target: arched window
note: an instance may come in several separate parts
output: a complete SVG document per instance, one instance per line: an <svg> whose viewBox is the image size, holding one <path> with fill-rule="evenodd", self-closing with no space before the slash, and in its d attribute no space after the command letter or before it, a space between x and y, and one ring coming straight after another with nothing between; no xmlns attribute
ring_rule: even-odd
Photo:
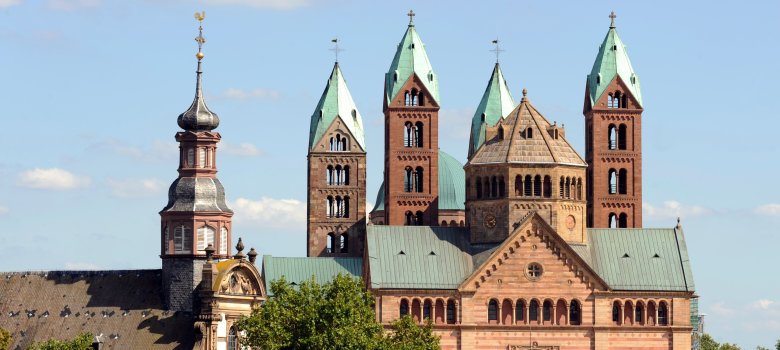
<svg viewBox="0 0 780 350"><path fill-rule="evenodd" d="M554 319L553 321L555 325L567 325L569 316L567 306L565 300L560 299L555 303L554 314Z"/></svg>
<svg viewBox="0 0 780 350"><path fill-rule="evenodd" d="M326 253L335 253L334 249L336 245L335 243L336 243L335 233L331 232L327 234L326 249Z"/></svg>
<svg viewBox="0 0 780 350"><path fill-rule="evenodd" d="M507 325L512 324L512 319L514 315L513 308L513 304L511 300L506 299L502 302L501 309L501 323Z"/></svg>
<svg viewBox="0 0 780 350"><path fill-rule="evenodd" d="M644 306L642 302L638 302L635 307L635 319L636 323L640 325L644 325Z"/></svg>
<svg viewBox="0 0 780 350"><path fill-rule="evenodd" d="M334 184L337 185L341 185L342 183L342 168L340 165L336 165L338 166L335 166L332 179Z"/></svg>
<svg viewBox="0 0 780 350"><path fill-rule="evenodd" d="M407 300L406 299L402 299L401 301L400 308L399 312L401 317L405 316L409 314L409 305Z"/></svg>
<svg viewBox="0 0 780 350"><path fill-rule="evenodd" d="M186 226L182 225L178 226L174 229L174 253L190 253L192 248L192 240L191 229Z"/></svg>
<svg viewBox="0 0 780 350"><path fill-rule="evenodd" d="M423 304L423 320L430 319L432 319L432 304L431 300L427 299L426 299Z"/></svg>
<svg viewBox="0 0 780 350"><path fill-rule="evenodd" d="M412 147L413 143L412 141L414 136L413 134L414 130L413 125L411 122L406 122L404 125L404 146L407 147Z"/></svg>
<svg viewBox="0 0 780 350"><path fill-rule="evenodd" d="M227 342L228 342L227 347L228 350L238 350L240 349L239 344L237 331L236 331L235 327L230 327Z"/></svg>
<svg viewBox="0 0 780 350"><path fill-rule="evenodd" d="M581 325L581 307L579 301L575 300L572 300L570 304L569 313L569 324L572 325Z"/></svg>
<svg viewBox="0 0 780 350"><path fill-rule="evenodd" d="M455 220L451 220L450 222L450 226L456 227L457 226L458 226L457 222Z"/></svg>
<svg viewBox="0 0 780 350"><path fill-rule="evenodd" d="M350 216L350 197L346 195L343 199L342 204L342 217L347 218L351 217Z"/></svg>
<svg viewBox="0 0 780 350"><path fill-rule="evenodd" d="M657 323L656 317L657 313L657 310L656 305L654 301L649 301L647 305L647 309L646 316L647 314L647 319L646 323L651 326L655 326Z"/></svg>
<svg viewBox="0 0 780 350"><path fill-rule="evenodd" d="M329 195L326 199L326 217L334 217L335 215L335 202L333 197Z"/></svg>
<svg viewBox="0 0 780 350"><path fill-rule="evenodd" d="M482 113L481 116L481 122L484 123L485 123L486 119L486 117L485 113Z"/></svg>
<svg viewBox="0 0 780 350"><path fill-rule="evenodd" d="M491 198L491 188L490 177L485 177L484 181L484 185L483 190L484 190L483 197L486 198Z"/></svg>
<svg viewBox="0 0 780 350"><path fill-rule="evenodd" d="M413 299L411 307L411 313L412 317L415 322L420 322L421 320L421 309L420 300L418 299Z"/></svg>
<svg viewBox="0 0 780 350"><path fill-rule="evenodd" d="M167 254L169 249L169 247L170 235L168 226L166 225L163 230L164 235L163 238L161 249L162 254Z"/></svg>
<svg viewBox="0 0 780 350"><path fill-rule="evenodd" d="M560 198L565 198L565 180L563 176L561 176L559 184L559 194Z"/></svg>
<svg viewBox="0 0 780 350"><path fill-rule="evenodd" d="M625 213L621 213L618 218L618 227L621 228L627 228L628 226L628 222L627 214Z"/></svg>
<svg viewBox="0 0 780 350"><path fill-rule="evenodd" d="M423 224L423 222L424 216L422 211L417 211L415 215L415 225L420 226L424 225Z"/></svg>
<svg viewBox="0 0 780 350"><path fill-rule="evenodd" d="M663 301L659 303L658 312L658 324L662 326L667 326L668 324L668 308L666 302Z"/></svg>
<svg viewBox="0 0 780 350"><path fill-rule="evenodd" d="M550 176L546 176L544 177L543 190L543 196L546 198L551 198L552 190L551 186L552 186L551 182L551 178Z"/></svg>
<svg viewBox="0 0 780 350"><path fill-rule="evenodd" d="M442 220L441 225L439 226L446 227L448 224L446 220Z"/></svg>
<svg viewBox="0 0 780 350"><path fill-rule="evenodd" d="M335 206L333 216L338 218L342 216L343 211L343 201L341 197L336 195L335 200Z"/></svg>
<svg viewBox="0 0 780 350"><path fill-rule="evenodd" d="M620 101L621 103L621 95L620 91L616 91L614 94L613 105L612 107L615 108L621 108Z"/></svg>
<svg viewBox="0 0 780 350"><path fill-rule="evenodd" d="M615 325L617 325L621 324L621 318L620 311L621 309L620 304L617 300L613 302L612 315L612 320Z"/></svg>
<svg viewBox="0 0 780 350"><path fill-rule="evenodd" d="M340 253L348 253L349 248L348 245L348 234L346 233L342 233L340 236Z"/></svg>
<svg viewBox="0 0 780 350"><path fill-rule="evenodd" d="M617 192L617 173L615 169L610 169L608 173L609 183L609 193L612 194L616 194Z"/></svg>
<svg viewBox="0 0 780 350"><path fill-rule="evenodd" d="M610 213L608 217L609 228L617 228L617 217L615 213Z"/></svg>
<svg viewBox="0 0 780 350"><path fill-rule="evenodd" d="M538 316L539 310L539 302L536 300L531 300L530 304L529 305L529 321L534 322L532 321L538 322L539 320L539 314Z"/></svg>
<svg viewBox="0 0 780 350"><path fill-rule="evenodd" d="M411 211L407 211L405 214L405 221L407 226L411 226L415 225L415 220L414 215Z"/></svg>
<svg viewBox="0 0 780 350"><path fill-rule="evenodd" d="M491 179L491 193L490 197L493 198L497 198L498 196L498 189L497 178L496 176L492 176Z"/></svg>
<svg viewBox="0 0 780 350"><path fill-rule="evenodd" d="M414 146L418 148L424 147L423 146L423 124L422 122L418 122L416 123L415 124L415 130L414 136L415 142Z"/></svg>
<svg viewBox="0 0 780 350"><path fill-rule="evenodd" d="M482 181L481 177L477 177L475 181L475 185L476 197L477 199L481 199L482 197Z"/></svg>
<svg viewBox="0 0 780 350"><path fill-rule="evenodd" d="M214 237L215 231L212 227L208 226L203 226L198 229L197 234L197 248L198 252L202 251L210 244L215 245Z"/></svg>
<svg viewBox="0 0 780 350"><path fill-rule="evenodd" d="M522 179L520 175L516 175L515 180L514 190L515 192L515 196L522 196L522 191L523 193L522 186Z"/></svg>
<svg viewBox="0 0 780 350"><path fill-rule="evenodd" d="M617 133L616 128L614 124L610 124L608 128L608 138L609 136L608 143L608 148L612 150L617 149Z"/></svg>
<svg viewBox="0 0 780 350"><path fill-rule="evenodd" d="M539 197L541 197L542 191L542 182L541 177L540 175L536 175L534 178L534 196Z"/></svg>
<svg viewBox="0 0 780 350"><path fill-rule="evenodd" d="M198 167L201 168L205 168L206 166L206 149L204 148L199 148L199 156Z"/></svg>
<svg viewBox="0 0 780 350"><path fill-rule="evenodd" d="M410 91L406 91L404 95L404 105L406 106L410 106L411 104L411 96L409 92Z"/></svg>
<svg viewBox="0 0 780 350"><path fill-rule="evenodd" d="M532 182L532 178L530 175L526 175L525 177L524 184L524 195L527 196L532 196L532 187L533 183Z"/></svg>
<svg viewBox="0 0 780 350"><path fill-rule="evenodd" d="M424 95L422 91L420 91L418 95L419 98L418 103L419 106L424 106Z"/></svg>
<svg viewBox="0 0 780 350"><path fill-rule="evenodd" d="M226 255L228 252L229 241L228 240L228 230L224 225L221 229L220 235L219 254Z"/></svg>
<svg viewBox="0 0 780 350"><path fill-rule="evenodd" d="M607 99L607 107L610 108L614 108L614 101L613 94L611 93L609 93Z"/></svg>
<svg viewBox="0 0 780 350"><path fill-rule="evenodd" d="M548 324L551 322L552 318L552 310L553 306L551 301L549 300L545 300L543 304L543 308L542 313L543 323Z"/></svg>
<svg viewBox="0 0 780 350"><path fill-rule="evenodd" d="M414 172L411 167L407 167L405 168L404 179L404 191L407 192L412 192L414 187L414 181L415 179Z"/></svg>
<svg viewBox="0 0 780 350"><path fill-rule="evenodd" d="M345 137L341 138L340 149L338 150L343 151L347 151L347 139L348 138Z"/></svg>
<svg viewBox="0 0 780 350"><path fill-rule="evenodd" d="M455 324L456 322L456 310L455 303L452 299L447 301L446 312L446 322L449 324Z"/></svg>
<svg viewBox="0 0 780 350"><path fill-rule="evenodd" d="M618 179L618 193L621 194L627 194L627 170L625 169L620 169Z"/></svg>
<svg viewBox="0 0 780 350"><path fill-rule="evenodd" d="M333 185L334 181L334 171L333 166L329 165L328 165L326 169L326 184L329 185Z"/></svg>
<svg viewBox="0 0 780 350"><path fill-rule="evenodd" d="M525 301L523 300L519 300L516 302L515 313L515 319L516 323L525 323L526 305Z"/></svg>
<svg viewBox="0 0 780 350"><path fill-rule="evenodd" d="M623 311L624 324L629 325L633 325L634 323L634 309L633 304L631 301L627 301L624 306Z"/></svg>
<svg viewBox="0 0 780 350"><path fill-rule="evenodd" d="M187 166L190 167L195 167L195 152L193 148L188 148L187 151Z"/></svg>
<svg viewBox="0 0 780 350"><path fill-rule="evenodd" d="M623 94L622 97L620 105L621 108L627 108L627 94Z"/></svg>
<svg viewBox="0 0 780 350"><path fill-rule="evenodd" d="M580 178L577 179L576 198L578 200L582 200L582 179Z"/></svg>
<svg viewBox="0 0 780 350"><path fill-rule="evenodd" d="M411 106L417 106L418 104L418 93L416 89L412 89L411 94Z"/></svg>
<svg viewBox="0 0 780 350"><path fill-rule="evenodd" d="M526 130L526 138L529 139L533 138L533 129L530 127L529 126Z"/></svg>
<svg viewBox="0 0 780 350"><path fill-rule="evenodd" d="M418 166L415 170L415 177L414 181L415 185L415 192L419 193L423 192L423 182L424 184L423 177L423 168Z"/></svg>
<svg viewBox="0 0 780 350"><path fill-rule="evenodd" d="M348 166L344 166L342 171L342 175L343 185L347 185L346 186L350 185L350 167Z"/></svg>
<svg viewBox="0 0 780 350"><path fill-rule="evenodd" d="M504 138L504 131L503 127L499 126L498 131L498 138L499 140L503 140Z"/></svg>
<svg viewBox="0 0 780 350"><path fill-rule="evenodd" d="M618 149L622 150L626 150L627 148L627 127L624 123L619 125L617 135L618 135L617 142L618 140L617 147Z"/></svg>
<svg viewBox="0 0 780 350"><path fill-rule="evenodd" d="M498 179L498 196L499 198L503 198L506 196L505 181L503 176L500 176Z"/></svg>
<svg viewBox="0 0 780 350"><path fill-rule="evenodd" d="M495 299L491 299L489 302L488 309L488 319L489 323L498 323L498 303Z"/></svg>
<svg viewBox="0 0 780 350"><path fill-rule="evenodd" d="M565 183L565 189L564 187L565 193L565 198L570 199L571 199L571 178L567 177L566 176Z"/></svg>
<svg viewBox="0 0 780 350"><path fill-rule="evenodd" d="M329 149L330 151L334 151L336 150L336 146L334 137L331 137L329 141ZM322 115L322 111L320 114Z"/></svg>

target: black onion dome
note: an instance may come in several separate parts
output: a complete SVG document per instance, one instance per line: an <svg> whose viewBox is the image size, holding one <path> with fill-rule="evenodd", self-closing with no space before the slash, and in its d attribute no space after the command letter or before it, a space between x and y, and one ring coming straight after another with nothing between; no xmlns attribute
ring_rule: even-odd
<svg viewBox="0 0 780 350"><path fill-rule="evenodd" d="M196 93L195 98L191 105L186 111L179 115L177 121L179 126L184 130L197 132L202 131L210 131L217 128L219 125L219 118L216 113L209 110L203 97L201 86L201 79L200 62L198 62Z"/></svg>

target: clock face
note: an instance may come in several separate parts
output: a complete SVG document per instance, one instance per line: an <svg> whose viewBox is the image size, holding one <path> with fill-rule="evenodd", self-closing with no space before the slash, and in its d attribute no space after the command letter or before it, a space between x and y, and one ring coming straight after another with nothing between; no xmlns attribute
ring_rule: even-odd
<svg viewBox="0 0 780 350"><path fill-rule="evenodd" d="M576 220L573 215L569 215L566 219L566 226L569 230L573 230L575 226L576 222Z"/></svg>
<svg viewBox="0 0 780 350"><path fill-rule="evenodd" d="M486 214L484 217L483 223L486 228L494 228L496 225L496 218L494 215L490 214Z"/></svg>

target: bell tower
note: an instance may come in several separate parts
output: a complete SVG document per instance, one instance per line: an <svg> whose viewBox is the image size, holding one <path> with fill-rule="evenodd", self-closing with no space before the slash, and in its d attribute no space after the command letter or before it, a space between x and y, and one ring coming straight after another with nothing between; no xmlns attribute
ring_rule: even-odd
<svg viewBox="0 0 780 350"><path fill-rule="evenodd" d="M439 100L438 80L432 68L423 43L415 28L413 21L414 12L410 11L408 28L399 44L391 65L385 76L384 104L383 109L385 117L385 152L384 207L385 223L389 225L420 225L435 226L438 221L438 122Z"/></svg>
<svg viewBox="0 0 780 350"><path fill-rule="evenodd" d="M588 227L599 228L617 227L622 228L642 228L642 173L641 120L643 108L639 77L633 70L625 47L617 33L614 21L616 17L613 11L610 15L611 23L607 35L602 43L590 74L587 78L583 113L585 117L587 176Z"/></svg>
<svg viewBox="0 0 780 350"><path fill-rule="evenodd" d="M366 222L366 157L364 132L362 118L353 100L337 61L331 73L321 98L311 117L308 158L307 219L307 256L353 256L362 257Z"/></svg>
<svg viewBox="0 0 780 350"><path fill-rule="evenodd" d="M219 126L219 117L208 108L203 97L201 80L202 75L201 62L204 56L201 49L205 42L200 25L199 36L195 39L198 43L195 99L189 108L178 116L178 124L183 130L176 133L175 138L179 143L180 159L178 169L179 176L171 185L168 192L168 204L160 211L161 221L161 241L162 277L164 300L168 309L174 311L193 311L196 307L196 293L202 277L202 271L206 258L205 248L210 244L215 248L214 258L225 259L230 257L231 228L233 212L226 204L224 188L217 177L216 155L217 145L221 139L221 135L213 130ZM196 13L196 18L202 24L205 13Z"/></svg>

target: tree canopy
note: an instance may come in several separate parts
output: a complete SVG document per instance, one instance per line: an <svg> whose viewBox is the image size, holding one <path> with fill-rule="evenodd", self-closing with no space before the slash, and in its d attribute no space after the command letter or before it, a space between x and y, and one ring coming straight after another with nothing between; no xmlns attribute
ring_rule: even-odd
<svg viewBox="0 0 780 350"><path fill-rule="evenodd" d="M50 340L35 343L26 349L28 350L92 350L93 336L91 333L83 333L71 340Z"/></svg>
<svg viewBox="0 0 780 350"><path fill-rule="evenodd" d="M7 350L9 349L11 344L11 340L10 333L6 330L0 327L0 350Z"/></svg>
<svg viewBox="0 0 780 350"><path fill-rule="evenodd" d="M389 349L420 350L439 349L439 339L433 334L431 325L419 326L409 318L396 321L392 326L393 332L385 335L382 325L377 322L373 309L374 299L370 292L366 291L360 279L340 274L330 281L320 284L313 278L300 284L297 288L282 278L271 283L271 297L259 308L253 311L251 315L240 320L236 326L245 333L241 338L242 344L269 350L324 349Z"/></svg>

